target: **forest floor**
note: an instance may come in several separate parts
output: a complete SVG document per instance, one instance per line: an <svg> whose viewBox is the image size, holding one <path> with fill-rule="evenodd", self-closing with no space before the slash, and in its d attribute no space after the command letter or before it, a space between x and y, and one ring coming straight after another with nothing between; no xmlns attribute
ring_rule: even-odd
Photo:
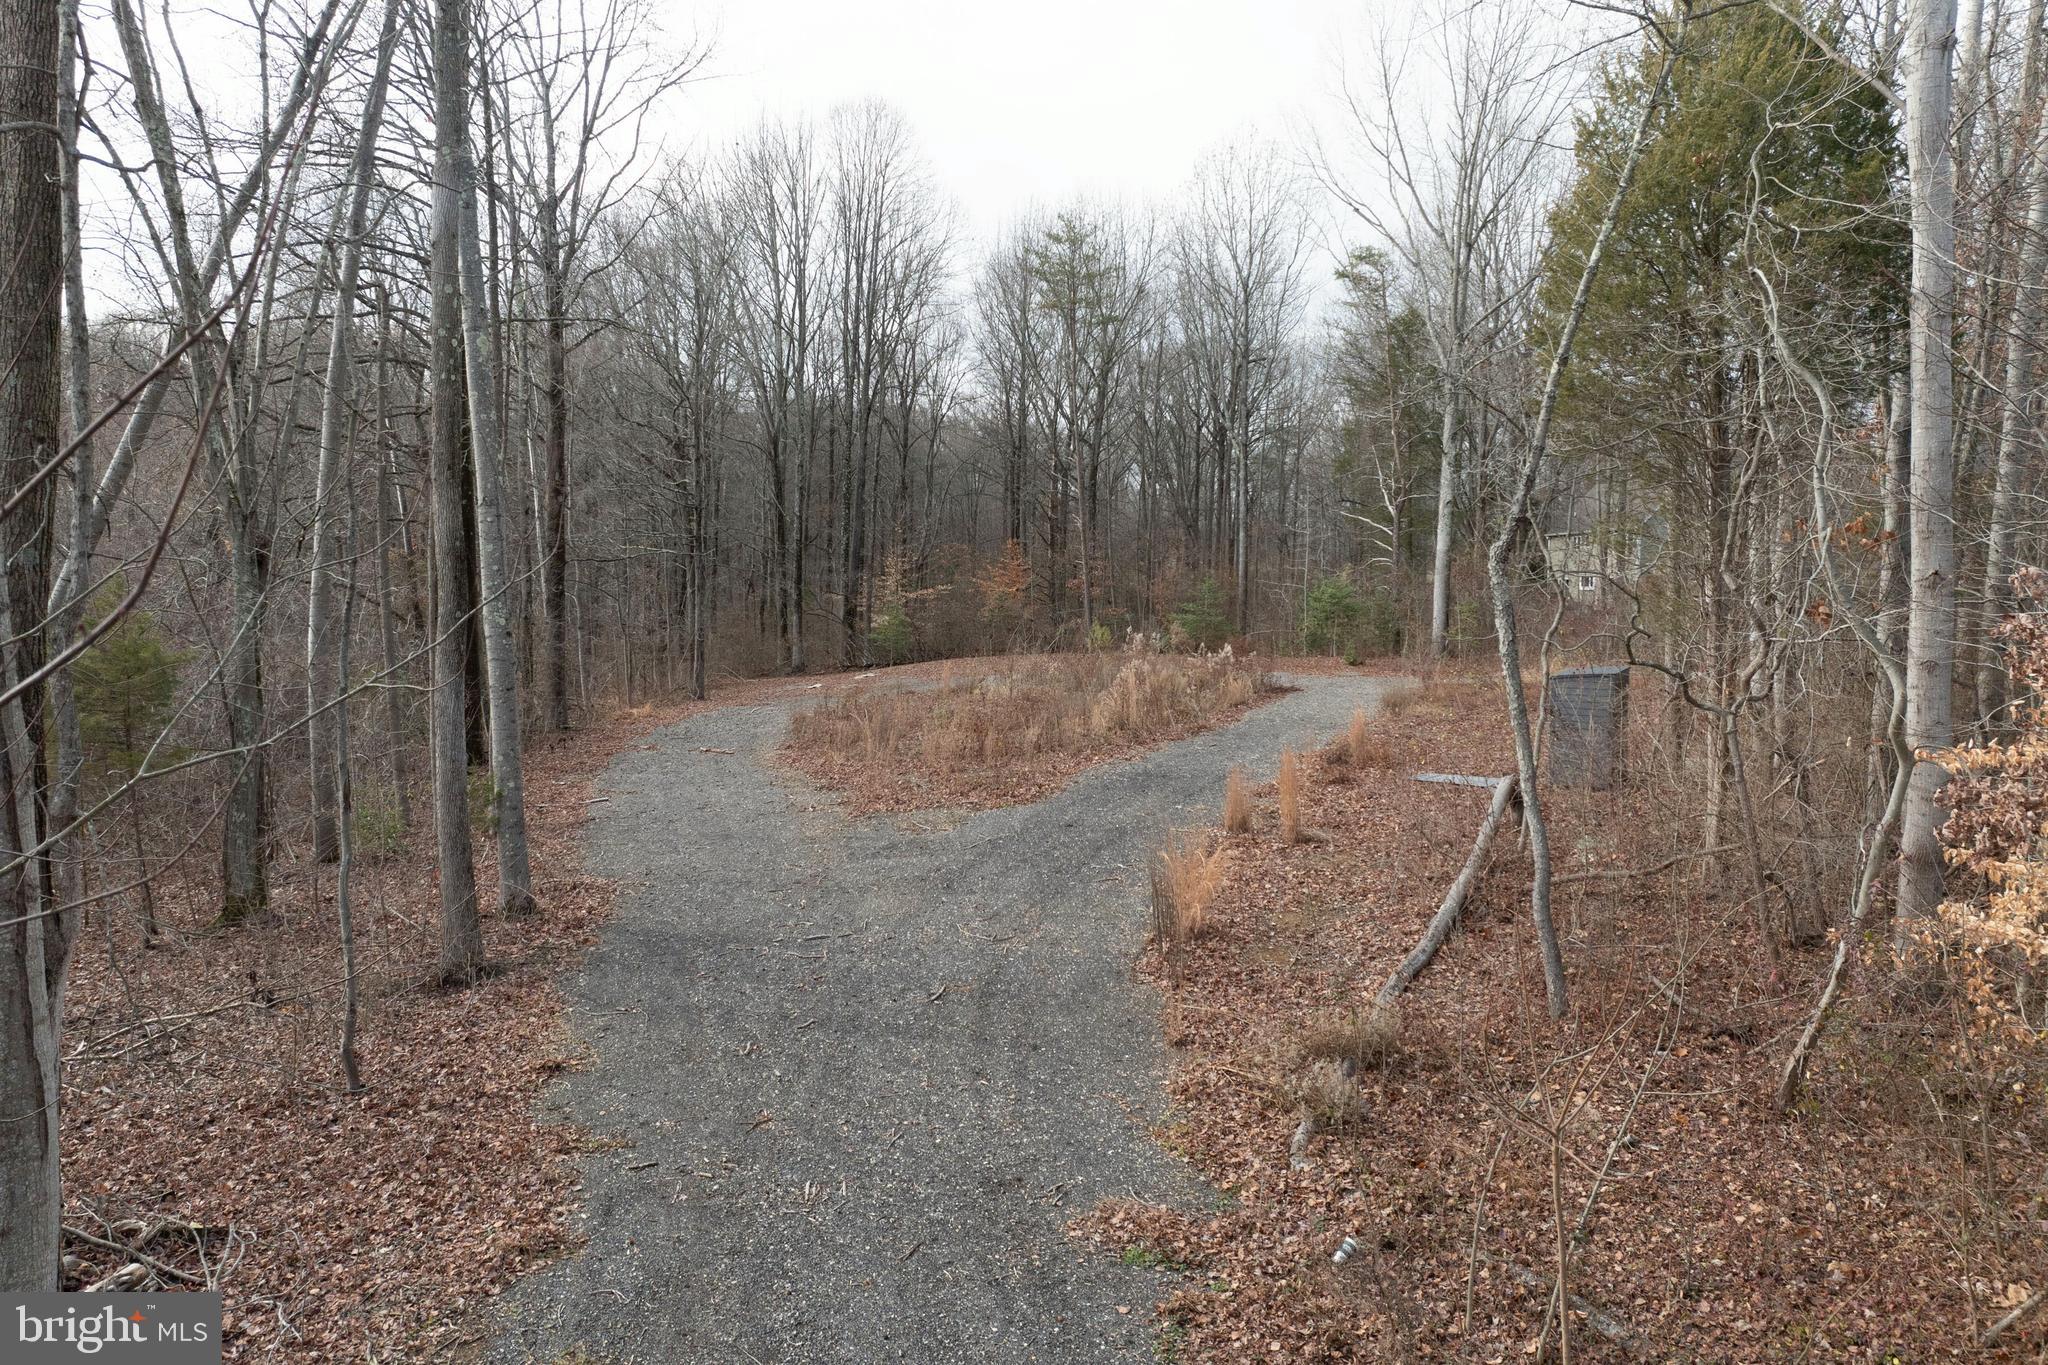
<svg viewBox="0 0 2048 1365"><path fill-rule="evenodd" d="M540 917L520 922L484 917L492 976L471 991L425 987L437 950L434 853L420 795L413 830L360 839L354 896L361 1004L358 1044L366 1090L346 1093L337 1061L342 976L334 927L334 868L295 858L272 865L272 921L218 929L211 868L197 851L150 871L160 939L145 948L134 895L117 887L87 916L68 985L64 1153L67 1287L98 1283L140 1256L153 1284L223 1286L227 1361L439 1360L480 1350L489 1336L482 1307L520 1274L578 1246L579 1160L616 1150L617 1135L597 1135L535 1109L549 1082L590 1062L589 1032L566 1025L560 979L599 944L624 868L584 852L586 821L629 798L601 790L600 777L619 754L655 753L675 725L711 711L779 702L777 713L880 681L926 688L963 669L1012 667L1015 660L996 659L804 678L717 682L710 702L642 706L529 747L529 820ZM483 903L496 903L492 841L479 830L476 854ZM747 785L775 791L788 774L748 764ZM133 869L110 862L102 877L119 884Z"/></svg>
<svg viewBox="0 0 2048 1365"><path fill-rule="evenodd" d="M1508 1360L1533 1356L1561 1204L1577 1233L1571 1272L1576 1357L1730 1361L1946 1359L2040 1285L2048 1224L2009 1209L2013 1189L2038 1187L2038 1143L2016 1128L1965 1143L1971 1099L1925 1059L1934 1036L1854 995L1799 1111L1773 1115L1769 1087L1823 962L1817 945L1768 970L1688 862L1642 877L1681 847L1638 790L1550 796L1573 1014L1548 1021L1526 921L1526 858L1504 836L1459 933L1404 998L1399 1035L1381 1049L1356 1011L1414 940L1466 855L1485 794L1413 783L1413 770L1505 772L1509 754L1484 670L1426 685L1274 660L1301 688L1220 728L1089 769L1036 804L851 818L853 808L774 759L794 709L877 678L790 679L721 687L709 704L643 709L536 748L529 767L540 919L485 922L496 974L469 992L420 987L435 950L432 855L420 837L359 869L365 1093L339 1087L332 868L279 867L276 924L209 931L203 867L159 896L166 943L144 951L127 916L94 915L72 979L65 1121L67 1223L100 1241L140 1246L171 1281L215 1278L227 1288L229 1361L634 1360ZM1220 840L1228 869L1206 933L1166 963L1144 949L1146 869L1169 832L1213 828L1231 764L1265 778L1285 746L1312 752L1376 703L1377 762L1366 772L1309 764L1302 845L1278 841L1268 784L1253 833ZM130 1256L78 1238L71 1282L92 1282ZM1297 1170L1287 1157L1304 1102L1333 1114ZM1367 1061L1349 1094L1313 1063L1348 1047ZM2038 1353L2040 1325L2009 1334L1994 1359ZM879 680L930 687L950 670L919 664ZM1347 1235L1360 1249L1343 1270L1329 1259Z"/></svg>
<svg viewBox="0 0 2048 1365"><path fill-rule="evenodd" d="M1655 815L1653 789L1546 793L1573 1005L1563 1024L1549 1021L1527 909L1528 860L1511 834L1501 838L1460 930L1385 1021L1360 1010L1417 939L1466 858L1488 801L1486 791L1415 783L1417 770L1494 775L1514 770L1494 683L1470 680L1400 694L1372 726L1388 760L1372 771L1323 770L1307 782L1302 822L1320 837L1291 847L1277 837L1272 785L1260 791L1254 833L1221 839L1229 867L1202 938L1143 969L1164 990L1163 1027L1172 1055L1170 1116L1154 1133L1223 1196L1205 1213L1136 1200L1107 1201L1075 1221L1075 1232L1114 1255L1178 1272L1159 1310L1159 1358L1180 1362L1535 1359L1556 1263L1560 1214L1570 1241L1574 1360L1732 1361L2038 1359L2045 1323L2029 1317L1990 1352L1976 1345L1990 1325L2041 1287L2048 1242L2040 1204L2038 1127L1992 1096L1997 1131L1977 1121L1979 1102L1938 1059L1946 1033L1855 987L1797 1109L1781 1117L1770 1104L1782 1061L1817 992L1826 949L1810 945L1772 969L1749 950L1755 926L1727 909L1741 898L1701 885L1691 861L1641 875L1685 848L1681 831ZM1306 1105L1326 1115L1298 1170L1289 1149ZM1332 1259L1348 1235L1356 1248L1341 1269ZM1355 1084L1329 1062L1356 1058Z"/></svg>
<svg viewBox="0 0 2048 1365"><path fill-rule="evenodd" d="M594 945L613 904L613 883L578 850L585 820L606 801L591 785L612 758L660 727L706 709L814 688L811 679L721 684L709 703L641 708L530 747L527 774L535 888L544 913L521 922L485 915L490 978L465 992L423 987L438 953L433 843L421 800L416 830L358 856L354 898L362 1002L358 1048L366 1089L347 1094L337 1061L342 979L334 922L335 869L301 860L272 865L273 921L220 930L204 858L155 870L154 896L163 936L146 949L130 897L89 912L69 980L63 1145L66 1206L68 1285L94 1284L134 1257L121 1244L160 1264L159 1281L224 1287L226 1360L308 1362L439 1359L478 1331L476 1305L519 1272L569 1247L576 1186L571 1160L593 1141L572 1127L537 1120L533 1106L549 1078L581 1063L581 1047L564 1028L556 976ZM479 834L476 853L483 904L495 905L493 844Z"/></svg>
<svg viewBox="0 0 2048 1365"><path fill-rule="evenodd" d="M1322 677L1225 727L1085 771L1047 800L993 810L854 819L844 802L774 762L793 704L719 709L662 729L612 767L588 835L588 865L619 879L619 912L582 968L565 979L569 1025L592 1059L549 1092L560 1116L583 1132L581 1247L505 1294L493 1361L1150 1361L1160 1271L1121 1266L1067 1237L1066 1220L1112 1196L1202 1208L1211 1196L1147 1137L1166 1103L1156 995L1132 971L1142 942L1149 854L1173 827L1213 823L1230 763L1269 766L1283 749L1334 728L1388 684L1356 674Z"/></svg>

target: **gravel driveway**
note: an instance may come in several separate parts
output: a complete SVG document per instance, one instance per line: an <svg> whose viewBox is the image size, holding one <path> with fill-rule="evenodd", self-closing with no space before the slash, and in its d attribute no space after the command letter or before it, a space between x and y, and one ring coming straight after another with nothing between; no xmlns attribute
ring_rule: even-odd
<svg viewBox="0 0 2048 1365"><path fill-rule="evenodd" d="M494 1360L636 1362L1149 1362L1156 1275L1087 1253L1064 1236L1063 1221L1111 1194L1174 1202L1207 1198L1190 1173L1146 1140L1165 1103L1156 998L1130 970L1145 931L1147 858L1167 830L1214 821L1230 763L1268 774L1283 746L1327 739L1388 680L1320 675L1230 727L1087 771L1060 794L1028 806L974 814L848 820L830 796L768 762L796 702L721 710L677 724L614 763L588 838L587 865L622 882L619 913L582 969L566 981L573 1024L597 1058L551 1094L551 1108L622 1145L585 1163L587 1248L508 1290Z"/></svg>

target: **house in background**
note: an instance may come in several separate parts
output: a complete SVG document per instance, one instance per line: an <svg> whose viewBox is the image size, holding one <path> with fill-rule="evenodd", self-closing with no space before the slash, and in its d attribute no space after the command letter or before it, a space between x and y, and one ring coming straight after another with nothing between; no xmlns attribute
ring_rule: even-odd
<svg viewBox="0 0 2048 1365"><path fill-rule="evenodd" d="M1647 522L1628 510L1625 489L1618 498L1611 486L1593 483L1558 488L1538 513L1546 569L1570 602L1602 603L1612 595L1615 583L1633 589L1649 566L1662 539L1654 520Z"/></svg>

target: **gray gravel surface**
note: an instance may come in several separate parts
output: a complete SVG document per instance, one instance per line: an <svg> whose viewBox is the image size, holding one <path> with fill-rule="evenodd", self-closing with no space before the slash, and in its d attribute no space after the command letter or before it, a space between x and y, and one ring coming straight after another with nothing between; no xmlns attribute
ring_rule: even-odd
<svg viewBox="0 0 2048 1365"><path fill-rule="evenodd" d="M1156 1275L1086 1252L1063 1235L1064 1221L1111 1194L1180 1203L1212 1197L1143 1132L1166 1109L1156 996L1132 974L1146 924L1146 860L1167 830L1213 822L1230 763L1268 773L1283 746L1326 740L1386 681L1342 675L1292 679L1301 688L1230 726L1084 773L1061 793L1032 805L974 814L849 820L831 797L769 762L795 702L713 711L667 729L611 767L586 845L589 868L622 881L619 912L583 968L567 981L572 1024L596 1057L550 1094L550 1108L624 1144L585 1163L587 1249L525 1279L505 1294L494 1360L552 1362L577 1348L614 1362L1149 1362Z"/></svg>

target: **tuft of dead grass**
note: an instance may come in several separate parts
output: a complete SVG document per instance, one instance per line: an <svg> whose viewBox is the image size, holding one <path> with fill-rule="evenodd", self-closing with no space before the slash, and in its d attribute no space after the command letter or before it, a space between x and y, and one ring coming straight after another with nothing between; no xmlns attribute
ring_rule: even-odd
<svg viewBox="0 0 2048 1365"><path fill-rule="evenodd" d="M1372 731L1364 708L1356 708L1353 713L1344 739L1352 767L1360 773L1387 770L1394 766L1393 749L1386 739Z"/></svg>
<svg viewBox="0 0 2048 1365"><path fill-rule="evenodd" d="M1232 766L1226 777L1223 817L1223 828L1226 834L1247 835L1253 832L1253 809L1249 782L1242 766Z"/></svg>
<svg viewBox="0 0 2048 1365"><path fill-rule="evenodd" d="M1320 1061L1348 1066L1353 1072L1382 1070L1394 1059L1400 1042L1401 1020L1398 1006L1371 1006L1316 1017L1307 1025L1296 1045L1296 1065L1304 1067Z"/></svg>
<svg viewBox="0 0 2048 1365"><path fill-rule="evenodd" d="M1283 752L1280 762L1277 784L1281 837L1286 844L1302 843L1301 808L1302 777L1300 761L1296 751L1290 748Z"/></svg>
<svg viewBox="0 0 2048 1365"><path fill-rule="evenodd" d="M1382 695L1379 705L1381 716L1391 720L1397 720L1407 716L1424 697L1424 689L1419 685L1408 684L1389 689Z"/></svg>
<svg viewBox="0 0 2048 1365"><path fill-rule="evenodd" d="M1128 654L1046 655L980 674L949 663L933 689L872 688L835 698L793 718L783 758L811 777L849 793L862 809L900 811L945 806L985 807L1039 798L1093 762L1202 730L1281 690L1259 669L1230 656Z"/></svg>
<svg viewBox="0 0 2048 1365"><path fill-rule="evenodd" d="M1184 833L1171 838L1155 857L1152 878L1152 907L1155 938L1162 948L1183 945L1202 935L1208 924L1209 913L1228 869L1228 852L1220 846L1211 848L1205 838Z"/></svg>

